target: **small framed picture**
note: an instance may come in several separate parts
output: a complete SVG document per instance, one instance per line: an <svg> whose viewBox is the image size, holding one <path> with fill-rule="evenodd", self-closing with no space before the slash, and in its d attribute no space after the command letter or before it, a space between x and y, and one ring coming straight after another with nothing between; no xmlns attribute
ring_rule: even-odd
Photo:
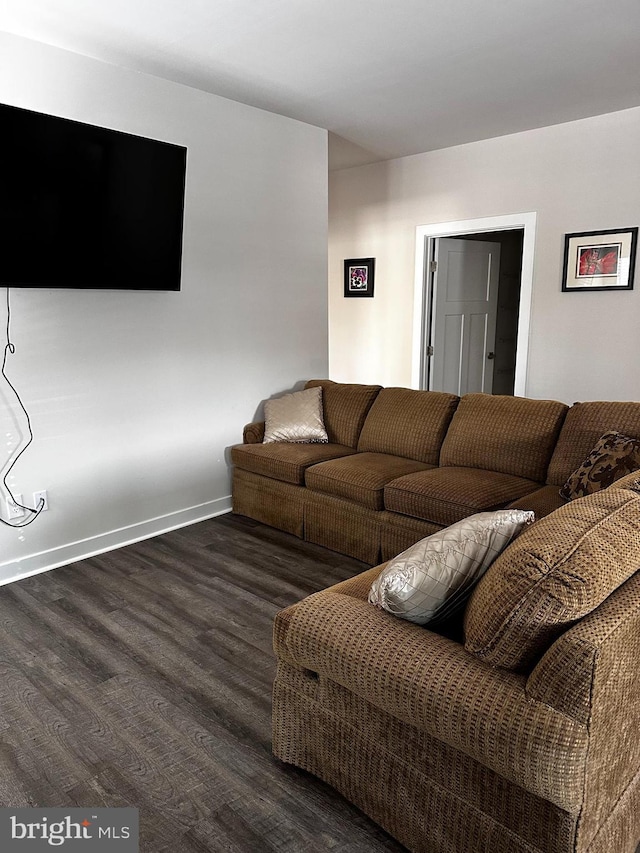
<svg viewBox="0 0 640 853"><path fill-rule="evenodd" d="M374 291L375 258L365 258L361 259L350 259L344 260L344 297L373 297Z"/></svg>
<svg viewBox="0 0 640 853"><path fill-rule="evenodd" d="M562 291L615 290L632 290L633 286L638 230L638 227L632 228L565 234L565 246Z"/></svg>

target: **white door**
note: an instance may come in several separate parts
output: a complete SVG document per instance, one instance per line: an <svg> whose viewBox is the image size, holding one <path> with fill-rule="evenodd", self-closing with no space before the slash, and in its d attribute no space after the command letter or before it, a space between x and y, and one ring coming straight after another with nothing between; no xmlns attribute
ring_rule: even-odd
<svg viewBox="0 0 640 853"><path fill-rule="evenodd" d="M435 243L435 271L433 281L432 312L431 318L429 388L461 395L473 392L492 392L500 254L500 243L446 238L436 238Z"/></svg>

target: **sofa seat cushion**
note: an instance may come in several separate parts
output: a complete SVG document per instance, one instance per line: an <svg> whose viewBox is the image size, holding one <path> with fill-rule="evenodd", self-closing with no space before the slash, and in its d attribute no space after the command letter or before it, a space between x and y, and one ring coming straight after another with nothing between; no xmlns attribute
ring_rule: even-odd
<svg viewBox="0 0 640 853"><path fill-rule="evenodd" d="M428 470L432 467L427 464L391 455L367 452L325 462L313 466L306 471L305 482L309 489L353 501L364 507L375 510L382 510L384 502L383 494L385 485L400 476Z"/></svg>
<svg viewBox="0 0 640 853"><path fill-rule="evenodd" d="M505 508L510 509L521 509L533 511L537 519L547 515L567 503L565 499L560 496L558 488L552 485L545 485L531 493L516 499Z"/></svg>
<svg viewBox="0 0 640 853"><path fill-rule="evenodd" d="M609 488L570 502L525 530L495 561L476 587L465 613L465 648L491 665L525 672L563 632L596 608L616 589L637 571L640 561L640 494L625 488Z"/></svg>
<svg viewBox="0 0 640 853"><path fill-rule="evenodd" d="M244 444L234 446L231 451L232 464L246 471L278 480L303 486L305 471L309 466L327 460L354 454L355 450L349 447L335 444L305 444L276 442L268 444Z"/></svg>
<svg viewBox="0 0 640 853"><path fill-rule="evenodd" d="M528 479L502 473L471 468L449 467L429 470L401 477L389 483L384 489L384 505L387 510L423 519L438 525L448 526L470 515L483 511L501 508L523 495L533 492L540 485Z"/></svg>

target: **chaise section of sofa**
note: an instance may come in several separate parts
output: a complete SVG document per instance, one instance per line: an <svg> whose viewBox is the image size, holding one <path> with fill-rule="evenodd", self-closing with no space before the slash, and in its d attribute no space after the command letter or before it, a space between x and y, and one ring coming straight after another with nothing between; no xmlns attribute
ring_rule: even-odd
<svg viewBox="0 0 640 853"><path fill-rule="evenodd" d="M374 611L365 602L330 593L294 612L285 641L277 643L278 671L274 687L273 748L276 758L307 770L334 787L415 853L477 853L480 849L497 853L568 853L579 807L579 793L588 740L585 728L545 704L527 700L525 678L489 669L475 661L453 642L419 627L397 622ZM306 639L316 631L319 653L311 654Z"/></svg>
<svg viewBox="0 0 640 853"><path fill-rule="evenodd" d="M457 641L379 610L367 602L367 592L383 565L288 607L275 618L274 643L279 665L274 687L273 754L324 779L415 853L634 853L640 834L640 686L640 572L633 571L631 553L638 548L639 519L620 527L619 506L629 515L638 497L613 494L609 497L577 500L570 510L550 514L544 529L557 538L560 579L567 547L573 556L587 539L589 545L579 565L591 573L590 553L599 555L599 567L593 575L599 593L588 613L551 636L534 613L524 630L539 650L524 672L490 665ZM612 535L618 549L628 549L628 572L605 572ZM518 539L490 569L508 578ZM575 578L577 612L586 605L581 585ZM634 485L631 477L612 490ZM595 505L603 510L591 524Z"/></svg>

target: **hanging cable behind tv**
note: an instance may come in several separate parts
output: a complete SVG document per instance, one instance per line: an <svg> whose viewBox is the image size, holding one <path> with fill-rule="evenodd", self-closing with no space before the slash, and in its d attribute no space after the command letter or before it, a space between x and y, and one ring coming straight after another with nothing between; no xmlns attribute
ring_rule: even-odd
<svg viewBox="0 0 640 853"><path fill-rule="evenodd" d="M17 390L7 375L6 370L8 354L15 354L15 345L11 342L10 325L11 316L10 305L10 288L6 287L7 320L6 325L6 340L0 373L13 393L25 417L28 433L28 439L26 443L13 457L9 457L9 464L2 479L6 494L15 506L30 514L29 518L15 523L0 517L0 522L6 526L14 528L20 528L25 527L33 523L43 510L45 506L44 498L40 499L36 508L27 506L17 501L7 481L10 474L17 462L31 444L34 439L30 417Z"/></svg>

